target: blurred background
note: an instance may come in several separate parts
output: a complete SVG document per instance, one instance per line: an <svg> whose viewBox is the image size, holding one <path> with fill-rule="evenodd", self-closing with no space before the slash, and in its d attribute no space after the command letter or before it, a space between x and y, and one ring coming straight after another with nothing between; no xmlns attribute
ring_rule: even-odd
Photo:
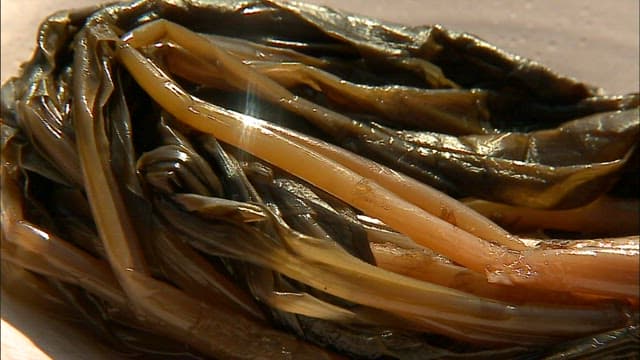
<svg viewBox="0 0 640 360"><path fill-rule="evenodd" d="M473 0L393 0L306 0L312 3L321 4L397 23L412 25L441 24L450 29L472 33L507 51L535 60L561 73L604 88L606 92L613 94L639 91L639 42L639 0L602 1L598 0L486 0L481 2ZM68 360L91 359L113 359L114 355L105 347L97 344L91 335L70 327L64 316L29 307L19 300L2 292L2 359L63 359ZM20 63L28 59L34 47L38 23L46 16L56 10L81 7L102 2L93 0L1 0L1 77L2 83L17 73Z"/></svg>

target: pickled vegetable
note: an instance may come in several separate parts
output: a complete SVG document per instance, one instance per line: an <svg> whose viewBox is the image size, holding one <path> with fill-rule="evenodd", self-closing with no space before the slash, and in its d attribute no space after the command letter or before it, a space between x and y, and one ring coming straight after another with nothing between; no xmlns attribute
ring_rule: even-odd
<svg viewBox="0 0 640 360"><path fill-rule="evenodd" d="M266 358L527 358L631 355L638 348L640 241L638 195L629 188L638 175L639 95L605 96L599 89L562 76L534 62L503 52L475 37L435 26L413 28L390 24L310 5L268 1L140 1L54 14L42 23L35 53L19 75L2 85L2 258L4 279L28 270L24 283L74 307L100 336L124 353L161 357Z"/></svg>

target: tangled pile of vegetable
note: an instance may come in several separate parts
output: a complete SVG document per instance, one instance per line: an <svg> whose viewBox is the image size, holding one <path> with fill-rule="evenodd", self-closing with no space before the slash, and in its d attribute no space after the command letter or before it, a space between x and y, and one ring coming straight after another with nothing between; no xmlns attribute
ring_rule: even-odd
<svg viewBox="0 0 640 360"><path fill-rule="evenodd" d="M142 0L52 15L42 24L34 57L2 89L2 276L27 270L24 285L37 287L42 294L73 304L103 337L122 352L226 358L330 358L339 357L420 359L464 357L521 358L629 355L638 348L639 234L638 171L639 95L604 96L599 90L558 75L537 64L503 52L474 37L435 27L402 27L304 4L262 0L218 1Z"/></svg>

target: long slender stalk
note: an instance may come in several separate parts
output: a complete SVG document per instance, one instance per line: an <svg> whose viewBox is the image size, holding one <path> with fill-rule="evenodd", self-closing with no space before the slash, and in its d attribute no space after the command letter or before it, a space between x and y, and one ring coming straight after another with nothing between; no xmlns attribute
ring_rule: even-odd
<svg viewBox="0 0 640 360"><path fill-rule="evenodd" d="M312 238L292 231L278 217L272 216L272 223L276 225L284 244L279 244L273 239L267 238L258 230L246 227L229 229L223 225L208 222L170 206L158 204L158 208L164 219L193 245L213 254L223 254L269 268L328 293L350 301L403 316L423 326L422 330L441 332L434 324L445 325L454 322L458 328L476 329L464 333L463 339L473 341L486 336L483 331L511 334L511 341L522 342L545 342L556 336L567 336L592 326L608 328L621 321L626 322L624 314L603 304L592 306L533 305L515 305L479 297L460 291L398 275L356 259L334 242ZM589 318L589 324L583 322Z"/></svg>
<svg viewBox="0 0 640 360"><path fill-rule="evenodd" d="M43 256L41 253L24 249L14 243L3 241L1 252L3 261L8 261L21 267L37 273L41 275L47 276L72 284L80 286L97 295L121 309L125 309L127 305L127 300L125 295L119 287L113 276L105 276L99 267L98 270L86 268L79 269L72 265L67 265L70 258L66 258L62 261Z"/></svg>
<svg viewBox="0 0 640 360"><path fill-rule="evenodd" d="M594 304L608 299L597 297L584 297L565 292L552 291L545 289L536 289L518 286L495 283L488 283L484 275L472 271L461 266L443 261L442 257L437 255L425 248L419 247L403 247L390 242L378 242L370 244L378 267L417 279L456 289L486 298L509 302L515 304L535 303L546 304Z"/></svg>
<svg viewBox="0 0 640 360"><path fill-rule="evenodd" d="M383 186L396 193L404 199L411 202L426 211L469 232L486 240L507 246L511 249L523 250L527 247L494 223L464 206L444 193L403 174L394 171L387 167L329 143L315 139L277 125L266 122L263 126L293 141L303 144L360 174L375 180ZM218 76L219 69L200 59L181 62L179 55L169 58L169 63L172 69L177 68L184 71L180 75L191 75L189 78L199 82L213 82L215 86L224 86L224 76ZM197 76L189 72L198 71Z"/></svg>
<svg viewBox="0 0 640 360"><path fill-rule="evenodd" d="M109 162L108 140L105 131L103 112L93 110L106 104L113 86L106 75L105 84L86 77L95 71L108 72L100 58L92 50L98 51L100 41L117 39L115 34L88 26L76 44L75 64L78 69L93 69L74 77L74 106L76 138L88 198L90 202L95 222L113 270L138 316L164 326L164 332L204 352L222 357L249 358L275 356L283 351L290 351L303 357L318 356L328 358L329 354L312 345L299 341L290 335L282 333L250 320L238 317L192 298L172 286L150 277L137 235L131 223L126 205Z"/></svg>
<svg viewBox="0 0 640 360"><path fill-rule="evenodd" d="M307 86L324 95L337 105L358 112L377 115L386 120L398 125L403 125L411 128L456 134L482 134L491 131L491 126L488 122L489 115L486 106L487 92L473 90L430 90L398 86L374 86L357 84L342 80L336 76L312 66L296 62L278 63L263 61L252 61L236 55L238 61L248 65L257 74L275 81L284 88L291 89L301 85ZM188 50L173 44L167 47L168 55L166 59L169 71L196 83L224 88L226 75L220 73L220 68L188 52ZM211 47L218 46L226 50L225 44L211 43ZM269 95L259 94L273 100Z"/></svg>
<svg viewBox="0 0 640 360"><path fill-rule="evenodd" d="M638 254L631 252L624 254L597 254L595 263L592 251L588 252L556 250L545 251L529 250L521 252L508 250L503 247L484 241L448 223L427 215L423 210L399 197L373 180L360 175L304 146L293 142L266 128L263 121L223 109L202 101L185 92L151 61L143 56L129 45L123 45L117 50L118 57L136 80L159 104L179 120L199 130L213 135L223 141L240 148L293 174L330 193L371 216L376 217L420 243L475 271L486 274L491 281L507 283L520 283L535 287L625 297L637 297L639 286ZM149 35L154 40L167 34L168 22L161 22L154 28L146 27L157 33ZM144 39L135 39L136 44L144 43ZM127 40L134 41L131 32ZM440 230L426 232L434 227ZM466 251L455 251L462 248Z"/></svg>
<svg viewBox="0 0 640 360"><path fill-rule="evenodd" d="M516 231L530 231L538 229L550 229L577 232L588 232L592 234L605 234L610 236L636 234L640 233L640 202L636 199L622 199L605 196L585 206L566 210L550 210L534 209L514 206L477 199L469 199L464 201L465 205L486 216Z"/></svg>
<svg viewBox="0 0 640 360"><path fill-rule="evenodd" d="M24 218L25 214L23 194L18 183L19 174L17 169L13 164L17 164L16 147L8 139L8 144L2 148L2 183L0 187L1 193L2 244L6 242L14 245L4 245L6 254L11 255L13 247L35 254L47 254L46 258L32 260L38 264L45 264L53 268L52 272L65 274L66 278L82 285L90 291L101 295L114 303L123 304L126 300L118 287L110 268L105 262L93 257L51 233L44 231Z"/></svg>

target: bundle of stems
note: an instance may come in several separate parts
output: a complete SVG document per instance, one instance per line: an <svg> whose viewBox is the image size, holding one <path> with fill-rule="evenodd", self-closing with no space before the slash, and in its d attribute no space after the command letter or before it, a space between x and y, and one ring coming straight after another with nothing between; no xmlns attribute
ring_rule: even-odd
<svg viewBox="0 0 640 360"><path fill-rule="evenodd" d="M637 342L640 266L638 198L620 198L611 189L625 185L619 175L637 171L638 95L606 98L593 89L496 50L481 41L435 27L427 30L388 26L385 31L404 42L386 44L366 40L360 28L373 25L358 21L343 33L337 30L331 10L299 5L256 1L250 5L142 1L51 16L42 26L38 50L21 75L2 87L2 261L39 275L28 281L49 294L58 291L101 331L126 351L149 351L167 338L158 354L181 356L188 352L223 358L339 358L333 350L352 356L413 358L432 357L542 356L551 354L586 354L584 344L601 339L597 354L626 354ZM304 29L297 43L247 32L233 38L199 18L196 11L242 25L248 9L259 15L253 21L270 30L271 11ZM491 78L450 75L459 66L443 53L487 71L492 63ZM541 123L504 125L516 106L526 106ZM228 104L238 93L245 102L241 107ZM185 26L184 18L194 18L198 32ZM374 74L382 61L388 81ZM548 80L550 89L536 86L542 78ZM132 337L131 329L145 332Z"/></svg>

